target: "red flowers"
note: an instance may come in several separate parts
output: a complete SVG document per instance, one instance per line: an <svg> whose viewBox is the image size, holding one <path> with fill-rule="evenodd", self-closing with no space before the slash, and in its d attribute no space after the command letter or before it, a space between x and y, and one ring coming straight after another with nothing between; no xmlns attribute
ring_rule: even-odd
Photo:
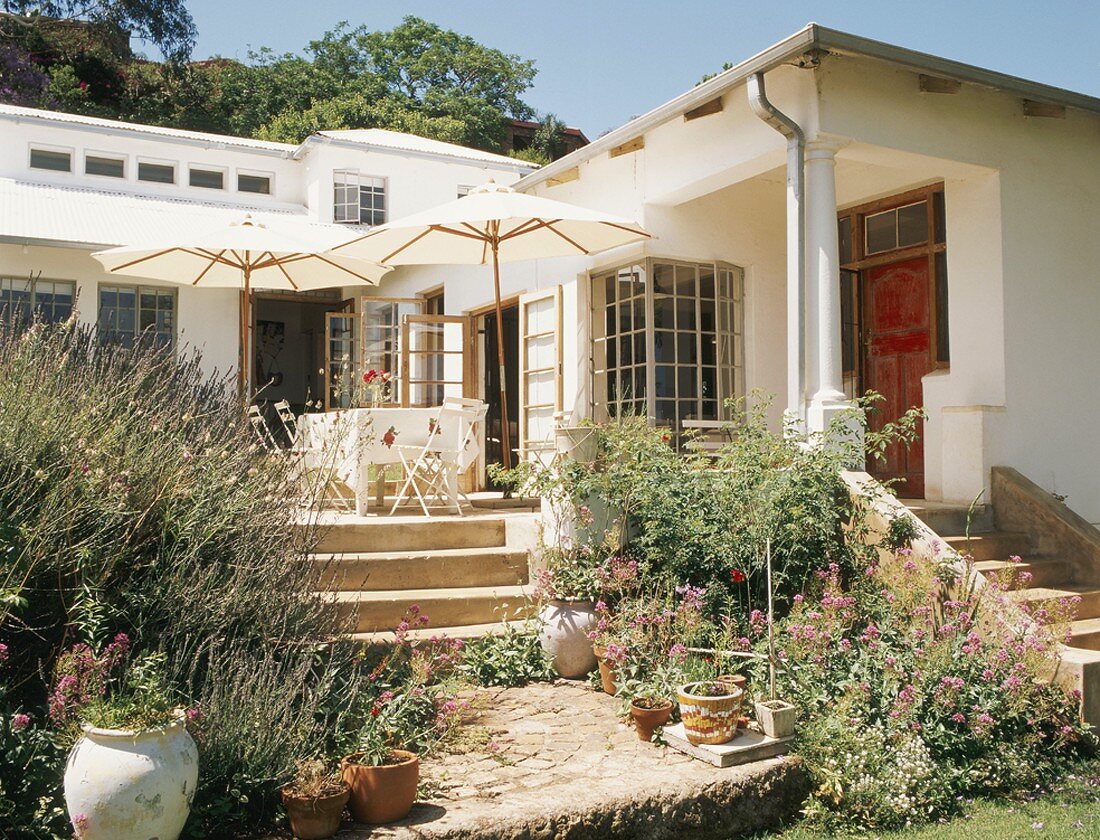
<svg viewBox="0 0 1100 840"><path fill-rule="evenodd" d="M396 431L394 426L391 426L383 435L382 439L383 443L386 447L391 447L394 445L396 437Z"/></svg>
<svg viewBox="0 0 1100 840"><path fill-rule="evenodd" d="M363 374L363 380L365 384L369 385L378 380L383 383L387 383L391 381L393 375L388 371L383 371L374 369L370 369Z"/></svg>
<svg viewBox="0 0 1100 840"><path fill-rule="evenodd" d="M735 583L743 583L746 579L746 575L741 569L733 568L730 573L731 580Z"/></svg>

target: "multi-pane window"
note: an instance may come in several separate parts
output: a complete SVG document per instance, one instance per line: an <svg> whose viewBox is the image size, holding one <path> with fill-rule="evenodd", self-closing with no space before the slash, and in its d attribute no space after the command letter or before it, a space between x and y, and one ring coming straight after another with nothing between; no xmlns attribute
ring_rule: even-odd
<svg viewBox="0 0 1100 840"><path fill-rule="evenodd" d="M48 323L59 323L68 319L72 314L76 292L75 283L70 281L35 280L24 278L0 278L0 320L6 320L25 325L35 316Z"/></svg>
<svg viewBox="0 0 1100 840"><path fill-rule="evenodd" d="M270 175L265 175L241 172L238 172L237 179L237 188L239 192L246 192L267 195L271 195L271 189L272 179Z"/></svg>
<svg viewBox="0 0 1100 840"><path fill-rule="evenodd" d="M34 148L30 149L30 168L62 172L72 172L72 154L67 151Z"/></svg>
<svg viewBox="0 0 1100 840"><path fill-rule="evenodd" d="M139 339L147 340L158 346L170 346L174 344L176 328L176 296L174 290L161 288L140 286L106 285L100 284L99 289L99 311L98 324L101 340L131 346Z"/></svg>
<svg viewBox="0 0 1100 840"><path fill-rule="evenodd" d="M735 267L711 263L700 264L648 259L645 264L624 267L592 277L594 394L598 407L609 416L630 413L647 416L654 422L678 430L684 419L721 419L729 416L724 400L744 395L743 324L743 274Z"/></svg>
<svg viewBox="0 0 1100 840"><path fill-rule="evenodd" d="M334 175L334 221L338 223L351 223L375 226L386 222L386 184L384 178L361 175L358 170L335 170Z"/></svg>
<svg viewBox="0 0 1100 840"><path fill-rule="evenodd" d="M371 369L393 373L394 383L390 389L390 401L396 403L401 402L401 323L405 315L416 315L422 312L422 302L414 299L396 299L363 297L361 303L363 336L362 347L362 363L364 372ZM416 360L419 365L432 364L425 354L418 354Z"/></svg>
<svg viewBox="0 0 1100 840"><path fill-rule="evenodd" d="M907 247L922 245L928 241L928 202L923 201L873 214L869 214L864 217L865 238L865 254L870 255Z"/></svg>

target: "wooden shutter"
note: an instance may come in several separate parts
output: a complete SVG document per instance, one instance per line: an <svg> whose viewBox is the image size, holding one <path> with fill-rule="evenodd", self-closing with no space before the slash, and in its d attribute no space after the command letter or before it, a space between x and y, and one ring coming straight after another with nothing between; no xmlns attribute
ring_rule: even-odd
<svg viewBox="0 0 1100 840"><path fill-rule="evenodd" d="M563 410L562 372L563 367L562 344L562 287L557 285L552 289L521 295L519 301L520 347L519 400L519 448L523 450L534 444L542 444L553 440L555 416Z"/></svg>

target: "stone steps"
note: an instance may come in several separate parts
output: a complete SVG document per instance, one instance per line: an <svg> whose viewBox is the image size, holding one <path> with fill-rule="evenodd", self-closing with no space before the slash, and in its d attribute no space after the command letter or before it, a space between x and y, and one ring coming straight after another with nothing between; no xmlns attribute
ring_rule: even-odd
<svg viewBox="0 0 1100 840"><path fill-rule="evenodd" d="M1070 638L1068 644L1073 647L1087 650L1100 651L1100 617L1077 619L1070 624Z"/></svg>
<svg viewBox="0 0 1100 840"><path fill-rule="evenodd" d="M1006 560L1012 556L1027 556L1030 549L1030 539L1027 534L1014 532L991 531L982 533L972 533L968 536L964 535L941 535L946 544L962 555L969 555L975 562L989 560Z"/></svg>
<svg viewBox="0 0 1100 840"><path fill-rule="evenodd" d="M440 636L457 639L466 640L501 634L510 626L522 625L523 619L518 620L508 620L482 624L464 625L445 628L436 628L429 626L413 629L406 634L406 638L416 640L425 640ZM386 644L394 642L395 634L393 630L371 632L359 632L348 634L351 640L367 644Z"/></svg>
<svg viewBox="0 0 1100 840"><path fill-rule="evenodd" d="M992 505L976 505L972 508L923 500L901 499L904 504L920 519L939 535L958 534L988 532L994 530Z"/></svg>
<svg viewBox="0 0 1100 840"><path fill-rule="evenodd" d="M384 551L417 551L447 549L503 547L506 539L506 525L504 516L483 515L463 517L404 517L344 518L322 525L319 530L320 539L315 551L321 554L335 554Z"/></svg>
<svg viewBox="0 0 1100 840"><path fill-rule="evenodd" d="M447 634L455 628L489 624L499 621L528 615L532 608L526 587L521 586L499 586L495 587L478 587L337 592L324 593L348 624L350 633L374 633L392 631L405 616L410 606L415 604L429 621L428 628L434 628L436 634Z"/></svg>
<svg viewBox="0 0 1100 840"><path fill-rule="evenodd" d="M458 588L482 586L521 585L528 582L528 560L526 552L502 547L482 548L453 548L429 550L331 554L317 554L313 556L318 588L336 591Z"/></svg>
<svg viewBox="0 0 1100 840"><path fill-rule="evenodd" d="M1035 557L1023 559L1018 563L1007 560L983 560L974 562L974 567L988 579L1014 588L1056 586L1070 582L1072 578L1072 568L1069 562L1060 558Z"/></svg>
<svg viewBox="0 0 1100 840"><path fill-rule="evenodd" d="M1073 620L1100 617L1100 589L1085 585L1065 584L1057 587L1034 587L1010 592L1008 597L1026 606L1033 616L1037 610L1047 607L1054 609L1059 601L1076 596L1081 600L1071 611Z"/></svg>

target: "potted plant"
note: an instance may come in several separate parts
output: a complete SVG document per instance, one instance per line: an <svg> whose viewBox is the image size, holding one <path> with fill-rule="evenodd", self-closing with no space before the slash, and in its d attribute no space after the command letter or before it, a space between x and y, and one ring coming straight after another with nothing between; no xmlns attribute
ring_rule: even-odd
<svg viewBox="0 0 1100 840"><path fill-rule="evenodd" d="M797 709L791 703L776 698L776 661L774 637L774 614L772 588L771 544L769 539L766 545L767 590L768 602L768 653L769 697L768 701L758 701L755 705L755 713L757 721L766 736L774 738L782 738L793 735L797 719Z"/></svg>
<svg viewBox="0 0 1100 840"><path fill-rule="evenodd" d="M712 681L683 684L678 691L678 700L686 738L691 744L700 745L722 744L731 740L736 733L744 691L731 685Z"/></svg>
<svg viewBox="0 0 1100 840"><path fill-rule="evenodd" d="M419 757L410 751L393 748L379 750L369 749L346 756L341 763L341 775L350 792L349 806L353 817L359 822L373 824L384 824L398 821L407 816L415 802L419 778Z"/></svg>
<svg viewBox="0 0 1100 840"><path fill-rule="evenodd" d="M198 752L186 725L186 713L175 707L164 674L165 655L151 654L131 659L129 638L120 633L98 653L86 644L78 644L60 656L56 668L56 682L49 701L49 715L65 736L76 737L64 772L64 798L76 836L84 840L176 840L184 828L198 779Z"/></svg>
<svg viewBox="0 0 1100 840"><path fill-rule="evenodd" d="M651 741L656 728L664 726L672 715L672 703L669 699L652 695L642 695L631 700L630 711L639 739L646 742Z"/></svg>
<svg viewBox="0 0 1100 840"><path fill-rule="evenodd" d="M581 425L579 426L560 426L555 429L555 447L558 454L584 464L593 464L598 458L598 439L597 428L592 425Z"/></svg>
<svg viewBox="0 0 1100 840"><path fill-rule="evenodd" d="M555 547L544 549L543 557L547 567L538 573L537 596L546 601L539 614L540 624L540 642L558 674L567 679L580 679L596 668L597 662L590 636L599 621L595 596L598 586L594 553L585 547L580 549Z"/></svg>
<svg viewBox="0 0 1100 840"><path fill-rule="evenodd" d="M298 840L320 840L333 836L338 830L349 796L349 786L320 759L298 762L294 779L280 789L283 804L287 812L292 833Z"/></svg>

